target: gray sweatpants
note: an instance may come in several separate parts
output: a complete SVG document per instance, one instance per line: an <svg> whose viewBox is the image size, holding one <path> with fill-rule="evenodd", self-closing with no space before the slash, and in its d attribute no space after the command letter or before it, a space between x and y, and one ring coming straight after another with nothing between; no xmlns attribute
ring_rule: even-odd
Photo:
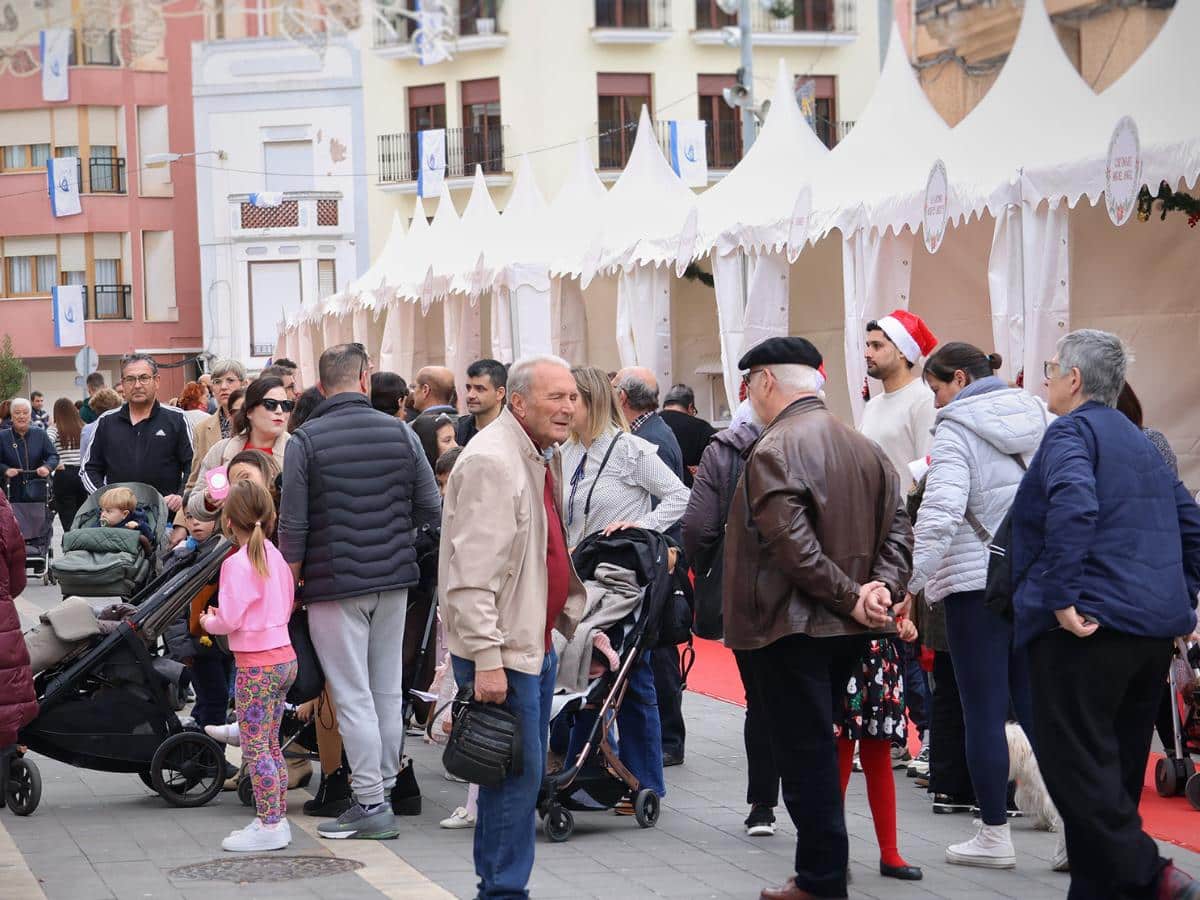
<svg viewBox="0 0 1200 900"><path fill-rule="evenodd" d="M395 590L309 605L308 616L313 643L337 710L337 723L352 771L351 785L356 799L364 805L380 804L394 785L399 770L404 736L402 677L402 652L408 590Z"/></svg>

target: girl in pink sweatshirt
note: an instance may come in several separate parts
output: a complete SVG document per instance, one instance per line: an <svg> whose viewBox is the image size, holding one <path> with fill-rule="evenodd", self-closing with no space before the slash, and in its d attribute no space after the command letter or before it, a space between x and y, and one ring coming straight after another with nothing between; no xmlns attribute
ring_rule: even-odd
<svg viewBox="0 0 1200 900"><path fill-rule="evenodd" d="M220 579L220 607L209 607L199 621L208 634L226 635L236 663L235 702L242 751L253 786L257 816L246 828L232 833L221 844L226 851L254 852L287 848L290 842L290 827L286 819L287 765L280 748L279 733L285 697L297 674L297 661L287 633L294 602L294 581L290 570L278 549L265 537L275 524L274 504L268 492L256 482L244 481L233 484L223 506L225 534L241 548L222 564Z"/></svg>

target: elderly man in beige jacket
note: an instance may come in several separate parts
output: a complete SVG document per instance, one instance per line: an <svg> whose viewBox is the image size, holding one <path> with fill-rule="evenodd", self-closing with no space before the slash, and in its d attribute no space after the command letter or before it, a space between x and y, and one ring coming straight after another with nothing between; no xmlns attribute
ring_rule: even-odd
<svg viewBox="0 0 1200 900"><path fill-rule="evenodd" d="M514 362L508 376L509 406L465 448L450 476L445 493L439 567L440 601L456 682L473 685L477 701L504 704L520 718L524 769L496 788L480 787L473 851L481 898L528 896L526 886L534 862L535 810L547 753L549 718L557 665L550 638L552 628L571 638L581 615L586 595L570 561L562 518L562 474L558 444L567 439L578 399L576 384L567 363L555 357L532 357Z"/></svg>

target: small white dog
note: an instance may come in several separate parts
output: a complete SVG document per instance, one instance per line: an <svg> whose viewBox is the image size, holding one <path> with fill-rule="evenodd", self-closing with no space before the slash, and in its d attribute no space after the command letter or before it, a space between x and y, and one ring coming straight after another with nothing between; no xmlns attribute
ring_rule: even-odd
<svg viewBox="0 0 1200 900"><path fill-rule="evenodd" d="M1014 722L1008 722L1006 727L1009 761L1009 780L1016 782L1015 797L1017 806L1031 821L1035 829L1053 832L1061 830L1061 820L1045 785L1030 743L1021 726Z"/></svg>

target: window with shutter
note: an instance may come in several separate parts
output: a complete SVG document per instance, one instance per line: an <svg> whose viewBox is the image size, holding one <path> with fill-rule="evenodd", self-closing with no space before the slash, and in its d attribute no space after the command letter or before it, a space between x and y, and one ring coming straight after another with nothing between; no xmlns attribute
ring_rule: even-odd
<svg viewBox="0 0 1200 900"><path fill-rule="evenodd" d="M317 264L318 284L318 299L324 299L336 292L336 276L335 259L320 259Z"/></svg>

